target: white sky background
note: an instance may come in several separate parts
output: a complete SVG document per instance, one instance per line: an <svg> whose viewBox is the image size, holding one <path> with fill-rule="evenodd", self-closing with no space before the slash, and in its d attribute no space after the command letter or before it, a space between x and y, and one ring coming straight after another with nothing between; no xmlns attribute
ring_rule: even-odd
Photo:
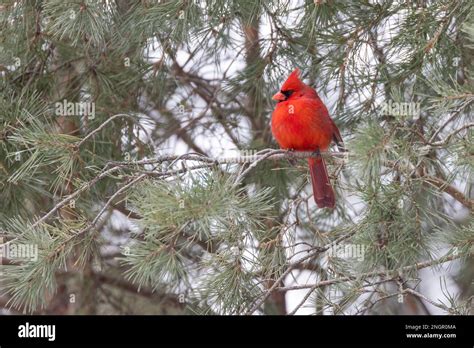
<svg viewBox="0 0 474 348"><path fill-rule="evenodd" d="M458 269L456 261L440 266L438 270L428 269L421 270L419 274L422 281L419 290L428 297L434 300L444 299L443 291L440 286L440 279L446 278L447 290L455 295L459 290L449 276ZM200 129L193 137L195 142L212 156L236 156L236 148L222 129L218 133L222 137L216 136L216 132L204 132ZM222 56L218 57L221 64L221 70L210 64L199 71L199 75L206 78L222 78L223 71L227 71L227 78L234 76L245 67L245 63L243 54L237 56L235 51L220 52ZM355 69L373 68L376 64L371 49L367 44L357 51ZM184 154L190 151L186 144L175 137L172 141L168 141L159 148L159 154ZM338 95L338 83L334 81L331 85L327 86L326 90L317 90L330 111L334 110ZM313 284L316 280L314 274L307 271L293 273L298 282L293 282L291 277L287 277L285 285L301 285L307 283ZM289 291L286 296L288 312L301 302L308 289L302 290ZM387 23L382 35L387 39L394 35L396 28L395 22L401 19L394 18ZM266 16L262 16L260 38L270 37L270 25L267 20ZM191 112L190 119L201 112L206 106L205 102L197 98L193 101L196 108ZM162 58L162 52L155 41L156 49L149 52L150 62L155 62ZM460 219L464 217L465 211L459 203L453 201L453 213ZM239 132L239 136L245 143L245 139L250 137L248 124L242 123ZM182 65L188 60L189 54L183 50L177 52L177 62ZM179 99L173 99L168 102L167 109L178 111ZM424 303L432 314L445 314L442 310L428 303ZM187 71L202 58L198 53L186 66L184 70ZM314 307L303 307L298 310L297 314L314 314ZM359 103L359 99L366 99L371 91L367 90L367 95L352 96L352 102ZM234 31L232 36L239 44L243 44L243 38ZM355 197L350 197L349 202L356 206L361 202ZM275 85L273 89L267 92L272 94L279 89L280 85ZM115 224L120 224L124 221L116 215ZM289 26L296 17L287 19L285 23ZM153 111L154 117L160 118L158 111ZM301 5L302 1L292 1L297 5ZM401 55L390 59L404 59ZM456 183L463 190L462 183ZM375 104L379 104L383 101L379 99ZM348 72L353 67L347 66ZM372 64L367 68L367 62ZM305 67L299 67L304 71ZM349 138L349 134L343 136ZM363 300L361 296L359 303ZM143 141L146 137L142 136Z"/></svg>

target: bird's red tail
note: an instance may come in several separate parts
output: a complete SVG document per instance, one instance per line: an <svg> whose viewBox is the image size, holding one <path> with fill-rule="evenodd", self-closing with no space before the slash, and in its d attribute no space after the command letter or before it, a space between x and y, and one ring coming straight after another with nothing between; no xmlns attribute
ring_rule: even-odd
<svg viewBox="0 0 474 348"><path fill-rule="evenodd" d="M309 158L308 162L310 170L314 199L320 209L326 207L331 208L335 208L335 195L329 179L324 159L321 157L316 158Z"/></svg>

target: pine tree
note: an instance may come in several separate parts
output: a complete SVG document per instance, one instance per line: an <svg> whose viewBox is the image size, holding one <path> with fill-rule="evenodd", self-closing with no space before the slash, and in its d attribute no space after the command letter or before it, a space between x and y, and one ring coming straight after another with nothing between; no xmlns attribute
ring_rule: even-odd
<svg viewBox="0 0 474 348"><path fill-rule="evenodd" d="M0 224L3 256L0 277L0 303L5 312L89 314L109 313L290 314L359 314L428 313L436 307L441 313L472 313L473 245L473 142L472 105L474 101L474 2L453 0L380 1L148 0L137 1L41 0L3 0L0 6ZM336 210L316 209L311 193L304 158L312 155L278 150L270 132L271 96L295 67L302 69L306 81L316 88L342 132L347 152L324 152L337 194ZM432 269L445 298L431 298L426 289L434 284L419 272Z"/></svg>

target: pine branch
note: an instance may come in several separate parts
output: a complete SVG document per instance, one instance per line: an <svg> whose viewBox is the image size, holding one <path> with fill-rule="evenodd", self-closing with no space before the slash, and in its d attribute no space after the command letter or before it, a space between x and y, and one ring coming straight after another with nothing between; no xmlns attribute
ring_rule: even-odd
<svg viewBox="0 0 474 348"><path fill-rule="evenodd" d="M474 123L468 123L457 129L451 132L446 136L444 140L442 140L435 142L429 143L431 142L427 142L430 146L437 147L439 147L447 145L452 137L465 129L467 129L473 127L474 127Z"/></svg>
<svg viewBox="0 0 474 348"><path fill-rule="evenodd" d="M406 266L399 270L375 271L373 272L363 273L356 276L348 276L330 279L313 284L309 284L276 288L276 291L290 291L295 290L310 289L303 298L303 299L288 315L294 315L304 304L310 296L316 289L330 285L333 285L345 282L353 281L357 281L371 277L380 276L388 276L388 278L382 280L382 282L389 282L396 279L404 272L414 269L419 270L425 268L430 267L461 258L463 255L448 254L435 260L423 262L414 265ZM407 292L417 296L426 300L432 304L447 311L452 314L452 310L445 306L443 306L431 301L421 294L412 289L406 288L401 293ZM400 292L386 297L387 298L400 294Z"/></svg>
<svg viewBox="0 0 474 348"><path fill-rule="evenodd" d="M448 194L467 208L472 211L474 208L474 200L467 197L461 192L457 189L443 180L437 177L431 176L425 176L427 175L421 177L422 179L438 188L439 190L444 192Z"/></svg>
<svg viewBox="0 0 474 348"><path fill-rule="evenodd" d="M170 294L162 294L155 292L150 289L140 288L134 285L119 278L114 277L107 274L103 273L94 272L92 275L98 282L110 285L140 296L142 296L168 304L170 304L182 310L185 308L185 303L180 302L178 296Z"/></svg>
<svg viewBox="0 0 474 348"><path fill-rule="evenodd" d="M413 270L419 270L465 257L466 255L460 254L448 254L434 260L426 261L411 265L405 266L399 269L379 271L367 272L352 276L347 276L330 279L326 281L322 281L315 284L310 284L281 287L275 289L278 291L286 291L317 288L324 286L337 284L345 282L361 280L370 277L388 276L389 278L383 280L383 282L393 281L395 279L401 274Z"/></svg>
<svg viewBox="0 0 474 348"><path fill-rule="evenodd" d="M456 311L438 302L436 302L427 297L419 292L413 289L409 288L405 288L402 293L409 293L429 303L434 306L439 308L445 311L450 314L456 315L460 315Z"/></svg>
<svg viewBox="0 0 474 348"><path fill-rule="evenodd" d="M433 185L441 191L448 194L463 205L469 209L472 210L474 206L474 200L468 198L461 192L450 184L439 178L434 176L424 175L417 173L413 165L406 165L399 162L391 161L385 161L390 167L403 169L401 170L405 171L409 171L413 177L421 179Z"/></svg>
<svg viewBox="0 0 474 348"><path fill-rule="evenodd" d="M264 296L260 299L252 306L250 310L245 313L246 315L250 315L260 308L260 307L271 294L274 291L279 288L280 283L285 279L287 275L291 273L292 270L296 268L301 264L308 261L330 249L332 247L349 238L355 234L355 231L354 231L340 237L335 240L327 245L323 247L314 247L315 251L301 258L288 266L281 276L277 279L276 279L274 283L269 289L265 291Z"/></svg>
<svg viewBox="0 0 474 348"><path fill-rule="evenodd" d="M178 156L168 155L146 160L119 162L110 162L105 166L103 171L91 180L85 183L78 189L65 197L50 210L32 225L33 228L44 222L56 212L81 194L92 187L100 180L125 167L131 166L162 163L171 161L173 165L178 161L189 161L205 163L207 165L201 166L188 167L185 163L183 169L154 172L148 172L140 175L114 194L96 217L93 222L87 229L91 229L100 217L107 206L111 204L113 199L126 188L128 188L149 175L156 177L165 177L185 172L189 170L193 170L200 169L216 165L241 163L243 164L250 163L250 166L240 173L235 182L237 183L257 165L266 159L274 160L317 157L320 155L327 156L348 157L348 152L334 152L328 151L317 154L313 152L297 152L285 150L264 149L252 155L218 158L213 158L198 154L187 154ZM115 115L115 117L110 118L94 131L78 143L78 146L82 145L85 141L96 133L116 117L127 116L129 115Z"/></svg>
<svg viewBox="0 0 474 348"><path fill-rule="evenodd" d="M449 117L433 134L428 142L428 144L432 144L435 140L438 135L445 127L462 113L467 107L473 103L473 101L472 100L463 104L461 108L460 108ZM474 95L469 96L474 98Z"/></svg>

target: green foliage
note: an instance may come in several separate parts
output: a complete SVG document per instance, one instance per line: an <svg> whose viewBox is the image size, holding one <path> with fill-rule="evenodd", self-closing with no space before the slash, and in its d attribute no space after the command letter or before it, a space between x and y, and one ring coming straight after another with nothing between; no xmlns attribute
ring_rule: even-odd
<svg viewBox="0 0 474 348"><path fill-rule="evenodd" d="M45 19L47 21L46 30L52 33L54 40L70 42L73 46L80 44L86 47L92 46L95 49L105 49L104 44L110 37L109 31L112 27L112 19L114 15L114 6L108 6L105 2L85 1L65 1L46 1L43 8Z"/></svg>
<svg viewBox="0 0 474 348"><path fill-rule="evenodd" d="M76 149L73 144L79 140L75 136L51 133L52 127L44 123L44 120L37 119L30 114L24 122L20 121L18 125L19 131L15 132L7 138L8 142L20 149L6 157L11 161L15 161L14 156L24 157L21 166L7 180L13 183L20 181L27 181L32 179L37 175L39 170L53 167L56 175L56 180L51 183L53 190L57 191L66 180L70 180L73 174L77 169L75 166L77 160ZM27 127L25 123L29 123Z"/></svg>
<svg viewBox="0 0 474 348"><path fill-rule="evenodd" d="M3 266L2 287L2 295L9 295L11 306L29 313L45 307L47 299L54 295L57 289L56 271L67 271L69 267L75 267L81 269L91 261L91 257L97 252L96 238L94 234L84 237L80 234L75 234L85 225L80 222L63 223L57 226L42 224L34 226L28 221L16 219L10 219L1 223L4 234L9 239L3 248L26 248L26 259L20 261L19 265ZM72 254L77 262L71 265L68 261Z"/></svg>
<svg viewBox="0 0 474 348"><path fill-rule="evenodd" d="M249 197L243 188L238 188L232 185L232 178L224 176L218 172L204 173L194 172L184 179L178 178L172 181L148 181L138 186L130 195L128 201L133 210L139 212L142 217L140 223L152 234L160 239L162 233L168 235L167 228L172 227L179 229L184 226L200 240L205 241L214 238L230 238L234 239L233 235L241 237L243 232L259 227L262 217L270 211L271 205L268 201L269 193L268 189L260 191ZM240 231L233 231L236 227Z"/></svg>
<svg viewBox="0 0 474 348"><path fill-rule="evenodd" d="M207 273L201 286L198 294L199 298L204 298L207 305L211 308L217 308L218 313L229 314L236 314L243 313L253 302L261 293L261 292L255 281L254 274L245 269L244 264L247 260L240 254L227 250L220 253L207 263L211 266L211 270ZM222 272L223 268L226 271Z"/></svg>
<svg viewBox="0 0 474 348"><path fill-rule="evenodd" d="M355 243L366 247L364 259L360 265L365 272L373 269L373 265L382 265L388 269L396 269L413 264L431 257L429 250L428 239L421 226L422 214L421 209L417 202L411 201L411 196L396 184L382 186L381 191L372 193L373 197L365 197L371 203L360 232L354 239Z"/></svg>
<svg viewBox="0 0 474 348"><path fill-rule="evenodd" d="M197 272L207 274L200 288L211 303L221 307L224 312L235 313L246 303L259 291L252 282L253 275L242 265L252 260L245 260L244 255L236 255L230 251L241 249L253 239L255 234L263 234L263 219L269 218L272 207L269 201L270 190L261 190L249 196L245 189L233 185L232 178L217 171L211 172L193 172L185 177L168 180L148 180L137 186L127 199L128 206L141 216L139 223L143 231L142 238L126 250L123 261L128 267L127 276L141 287L163 288L180 289L183 285L190 286L189 273ZM266 265L268 261L264 260L253 260L253 269L257 267L256 261ZM196 242L199 248L189 248ZM237 296L239 300L238 304L232 302Z"/></svg>

